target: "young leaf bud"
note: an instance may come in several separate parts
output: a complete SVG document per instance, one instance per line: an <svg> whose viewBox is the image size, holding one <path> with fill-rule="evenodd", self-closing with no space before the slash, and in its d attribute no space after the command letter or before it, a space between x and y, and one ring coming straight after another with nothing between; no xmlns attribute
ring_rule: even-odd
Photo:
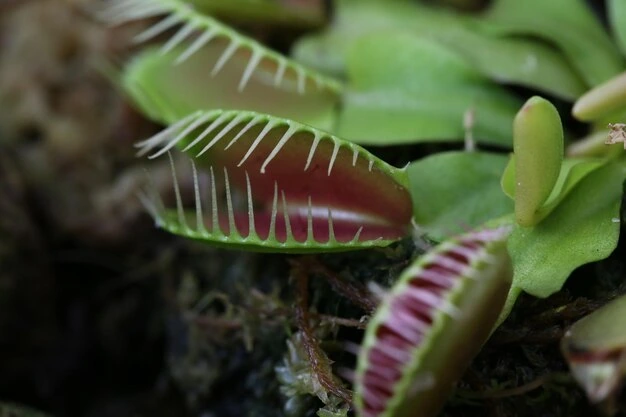
<svg viewBox="0 0 626 417"><path fill-rule="evenodd" d="M539 221L537 213L550 194L558 178L564 151L563 138L563 131L559 115L555 107L548 101L540 97L536 96L529 99L515 117L513 128L514 132L515 176L515 215L517 223L522 226L532 226Z"/></svg>

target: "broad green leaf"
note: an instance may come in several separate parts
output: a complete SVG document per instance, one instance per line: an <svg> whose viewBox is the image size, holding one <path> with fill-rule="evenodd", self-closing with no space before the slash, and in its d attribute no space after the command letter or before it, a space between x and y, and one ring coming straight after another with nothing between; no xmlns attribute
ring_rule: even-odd
<svg viewBox="0 0 626 417"><path fill-rule="evenodd" d="M621 163L611 162L585 176L547 218L533 228L525 228L517 227L510 236L508 247L513 260L514 270L513 286L500 320L504 319L510 312L516 299L522 291L537 297L547 297L559 291L573 270L584 264L606 258L616 247L620 229L620 204L626 171Z"/></svg>
<svg viewBox="0 0 626 417"><path fill-rule="evenodd" d="M555 107L548 101L538 96L534 96L528 100L516 115L513 125L513 135L515 174L515 213L516 221L522 226L532 226L539 221L538 211L549 196L559 175L564 149L564 135L560 117Z"/></svg>
<svg viewBox="0 0 626 417"><path fill-rule="evenodd" d="M477 227L490 219L503 216L513 210L513 204L500 190L499 179L506 162L506 156L497 154L478 152L447 152L436 154L414 162L408 167L409 187L413 201L413 211L415 222L428 233L429 237L437 241L456 233L461 229Z"/></svg>
<svg viewBox="0 0 626 417"><path fill-rule="evenodd" d="M323 84L307 83L309 88L302 94L297 91L294 84L284 83L280 86L276 86L271 68L261 67L252 75L245 88L240 92L238 88L242 74L247 64L247 59L232 59L226 69L221 71L211 78L209 72L222 49L218 44L213 43L201 49L181 63L175 65L175 61L185 48L175 48L165 55L158 48L150 48L136 56L123 72L122 83L124 90L132 97L134 102L150 117L163 123L172 123L197 110L232 109L259 111L281 117L288 117L319 128L328 129L333 124L335 115L335 105L338 100L337 91L332 88L325 88Z"/></svg>
<svg viewBox="0 0 626 417"><path fill-rule="evenodd" d="M626 54L626 3L622 0L607 0L608 16L612 29L614 37L623 54Z"/></svg>
<svg viewBox="0 0 626 417"><path fill-rule="evenodd" d="M551 45L534 39L513 36L493 37L476 33L468 33L457 40L446 42L446 46L465 44L464 48L457 48L472 65L495 82L505 84L517 85L535 89L560 98L571 101L580 96L585 90L585 85L583 80L577 72L571 67L563 54ZM485 23L478 21L474 26L478 32Z"/></svg>
<svg viewBox="0 0 626 417"><path fill-rule="evenodd" d="M594 86L614 76L623 69L623 59L617 52L615 48L603 27L583 0L527 0L523 1L515 0L496 0L484 16L489 22L497 24L492 29L494 33L503 34L537 36L557 46L567 57L589 86Z"/></svg>
<svg viewBox="0 0 626 417"><path fill-rule="evenodd" d="M585 86L579 75L571 67L561 52L547 43L518 37L489 35L491 25L481 20L451 13L443 9L436 9L409 2L380 2L364 0L343 0L338 2L334 21L329 29L321 33L303 38L294 49L294 57L303 63L335 75L345 74L347 56L353 44L365 35L382 34L391 31L400 31L437 42L456 52L471 65L493 81L528 86L572 101L585 91Z"/></svg>
<svg viewBox="0 0 626 417"><path fill-rule="evenodd" d="M337 134L358 143L377 145L408 143L429 140L461 140L464 135L463 119L466 112L473 109L475 116L474 134L479 141L510 147L511 123L520 103L515 98L486 79L455 53L433 42L405 33L389 33L363 38L354 45L348 60L348 72L350 83L345 93L337 127Z"/></svg>

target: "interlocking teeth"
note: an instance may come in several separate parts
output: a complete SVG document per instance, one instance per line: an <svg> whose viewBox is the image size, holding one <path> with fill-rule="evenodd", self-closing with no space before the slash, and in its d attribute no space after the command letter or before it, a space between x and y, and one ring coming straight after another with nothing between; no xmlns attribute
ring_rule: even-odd
<svg viewBox="0 0 626 417"><path fill-rule="evenodd" d="M154 160L168 154L176 204L174 210L161 210L156 202L147 204L152 195L144 193L141 197L156 221L169 231L200 239L214 240L225 243L253 241L255 245L269 245L282 248L294 247L375 246L386 240L382 236L374 237L369 232L366 239L360 239L369 221L383 228L386 223L375 216L353 212L338 204L326 203L316 195L318 184L304 185L303 191L311 187L310 193L302 196L297 178L285 178L286 189L280 186L281 178L271 178L277 173L284 175L283 169L273 170L273 166L285 163L296 170L295 174L302 176L299 166L316 171L327 168L326 176L342 176L344 170L356 169L365 172L366 164L373 165L375 157L358 146L294 121L248 111L215 110L192 113L152 137L137 144L139 154ZM190 160L189 181L193 180L194 203L187 214L184 207L184 197L171 153L178 147ZM236 206L235 190L238 186L242 188L246 206L240 214ZM255 190L262 194L256 206ZM352 229L352 236L346 234L348 223ZM223 185L223 195L216 190ZM206 190L201 179L206 178ZM273 196L271 192L270 184L274 185ZM315 176L315 181L323 180Z"/></svg>
<svg viewBox="0 0 626 417"><path fill-rule="evenodd" d="M359 354L355 387L355 403L359 416L420 415L432 415L447 397L448 392L428 391L435 382L441 387L453 386L461 375L462 367L469 364L468 358L458 370L451 372L447 360L455 355L462 344L464 352L476 353L485 341L510 288L513 273L505 242L511 229L497 228L470 232L439 244L405 270L388 293L381 295L379 308L369 322L362 348Z"/></svg>

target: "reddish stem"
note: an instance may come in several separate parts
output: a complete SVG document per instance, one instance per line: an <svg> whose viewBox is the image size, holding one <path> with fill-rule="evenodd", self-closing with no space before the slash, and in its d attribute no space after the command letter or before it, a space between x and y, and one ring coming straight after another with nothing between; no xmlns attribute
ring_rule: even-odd
<svg viewBox="0 0 626 417"><path fill-rule="evenodd" d="M319 346L319 342L315 336L310 326L310 320L308 312L308 276L301 267L294 266L291 271L297 282L296 320L303 337L303 345L308 356L311 367L317 377L319 382L326 390L350 404L352 400L352 393L335 382L330 364L330 360Z"/></svg>

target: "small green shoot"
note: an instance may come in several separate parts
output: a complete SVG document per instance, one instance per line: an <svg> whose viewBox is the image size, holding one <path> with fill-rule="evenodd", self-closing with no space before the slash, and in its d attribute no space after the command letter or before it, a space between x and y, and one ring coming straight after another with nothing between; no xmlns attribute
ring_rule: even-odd
<svg viewBox="0 0 626 417"><path fill-rule="evenodd" d="M539 220L538 211L549 196L558 178L563 157L563 131L560 118L557 110L551 103L541 97L533 97L526 102L515 118L513 125L513 134L515 177L515 217L518 224L522 226L534 226Z"/></svg>

